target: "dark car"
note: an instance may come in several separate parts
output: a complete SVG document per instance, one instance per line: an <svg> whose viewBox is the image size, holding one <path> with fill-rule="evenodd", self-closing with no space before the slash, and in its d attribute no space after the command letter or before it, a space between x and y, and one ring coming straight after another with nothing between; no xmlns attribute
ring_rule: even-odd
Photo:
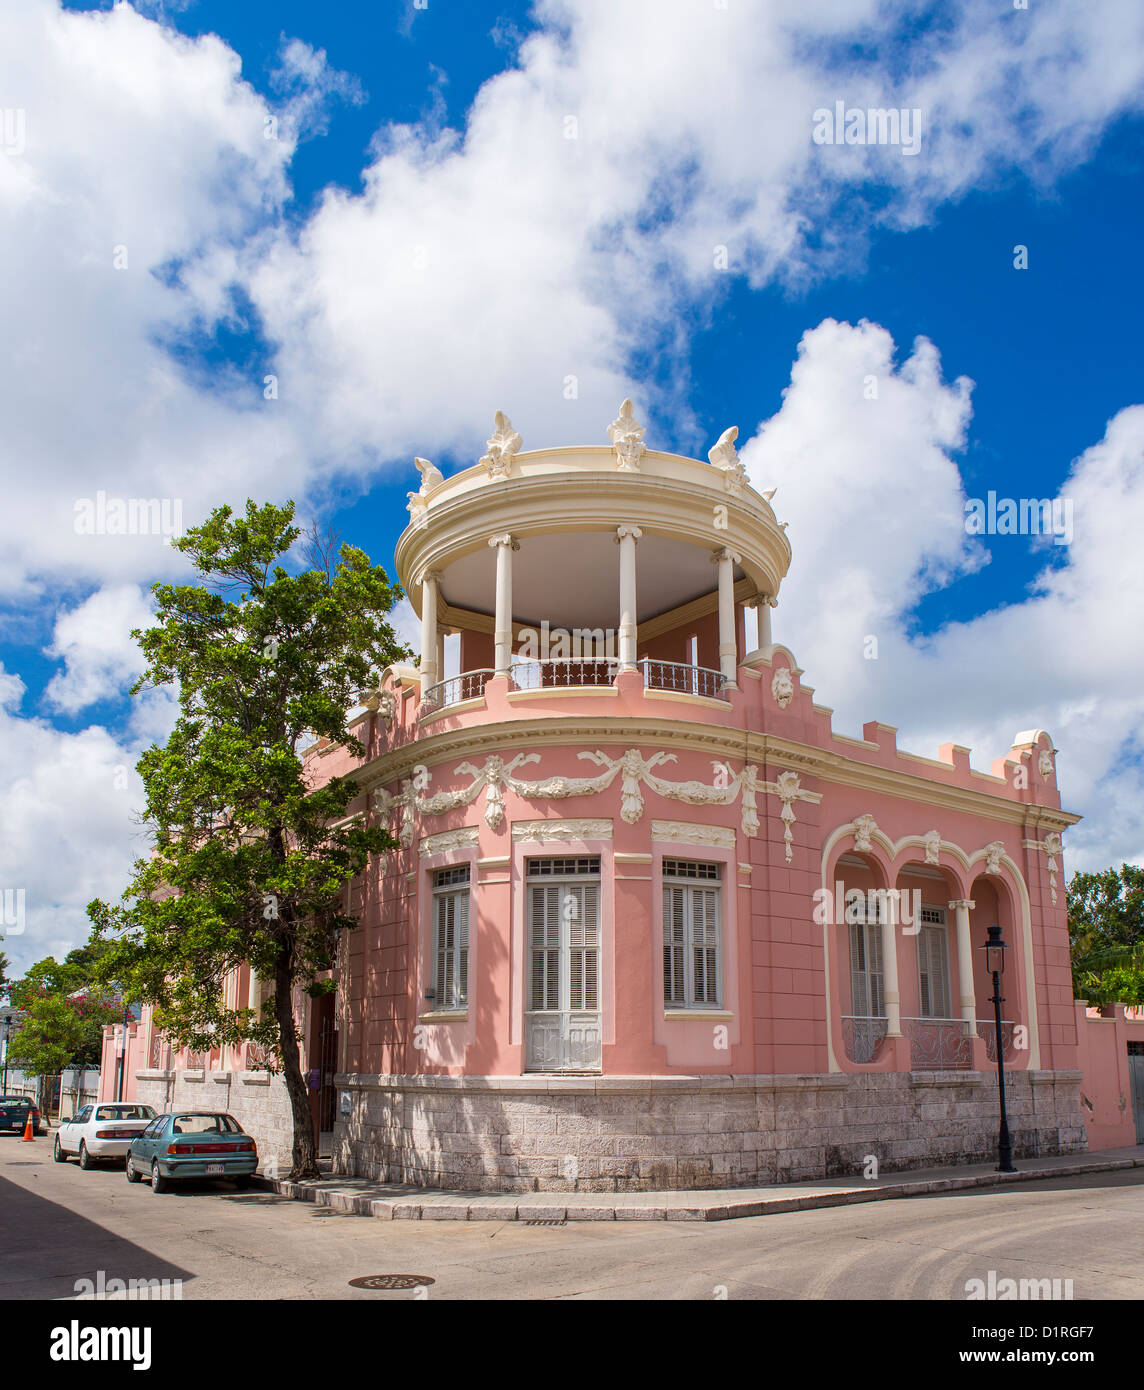
<svg viewBox="0 0 1144 1390"><path fill-rule="evenodd" d="M48 1128L36 1103L28 1097L15 1095L0 1095L0 1133L23 1132L26 1126L29 1108L32 1114L34 1132L41 1135L48 1134Z"/></svg>
<svg viewBox="0 0 1144 1390"><path fill-rule="evenodd" d="M168 1190L171 1180L202 1178L230 1178L241 1187L246 1187L259 1162L255 1142L229 1114L214 1112L171 1112L159 1116L129 1145L126 1157L126 1174L128 1182L137 1182L148 1176L153 1191L160 1193Z"/></svg>

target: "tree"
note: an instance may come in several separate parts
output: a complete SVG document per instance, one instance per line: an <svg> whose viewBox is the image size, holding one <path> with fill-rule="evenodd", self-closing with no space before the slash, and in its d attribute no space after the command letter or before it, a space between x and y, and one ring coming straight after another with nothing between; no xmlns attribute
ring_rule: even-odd
<svg viewBox="0 0 1144 1390"><path fill-rule="evenodd" d="M361 550L312 536L304 558L310 567L291 574L281 562L299 538L292 506L247 504L243 519L224 506L172 544L190 558L203 582L195 585L156 584L157 625L134 633L147 662L134 689L177 686L180 716L165 746L151 746L138 762L155 849L150 860L139 860L119 906L88 905L99 939L113 944L99 966L102 978L122 980L132 996L153 1003L157 1025L177 1043L200 1049L253 1041L271 1048L270 1067L284 1075L293 1121L292 1177L317 1174L316 1149L293 1002L297 990L315 997L334 991L331 971L341 935L358 924L345 908L346 887L373 855L396 845L386 830L350 820L347 813L359 790L352 780L337 777L314 789L305 777L298 749L314 735L362 756L365 750L347 727L347 714L363 692L375 688L383 667L407 655L384 618L401 593ZM261 1009L225 1007L224 981L245 962L272 988Z"/></svg>
<svg viewBox="0 0 1144 1390"><path fill-rule="evenodd" d="M116 1022L121 1015L121 1007L102 998L85 995L76 998L44 990L35 995L25 995L24 1014L18 1033L13 1035L9 1049L9 1065L21 1065L27 1073L43 1076L51 1076L69 1067L84 1068L101 1064L103 1025Z"/></svg>
<svg viewBox="0 0 1144 1390"><path fill-rule="evenodd" d="M1098 873L1075 873L1069 881L1067 892L1069 930L1075 996L1102 1005L1119 1002L1131 1005L1144 1004L1144 869L1124 862L1119 870L1113 867Z"/></svg>
<svg viewBox="0 0 1144 1390"><path fill-rule="evenodd" d="M0 999L7 997L10 987L10 982L7 976L7 970L9 965L9 961L5 953L0 952Z"/></svg>
<svg viewBox="0 0 1144 1390"><path fill-rule="evenodd" d="M35 1074L51 1075L68 1067L99 1067L101 1058L103 1025L119 1020L123 1002L115 991L95 981L95 966L107 949L105 943L93 942L69 952L62 963L49 956L33 964L22 978L8 985L11 1006L23 1014L19 1035L13 1035L9 1058Z"/></svg>

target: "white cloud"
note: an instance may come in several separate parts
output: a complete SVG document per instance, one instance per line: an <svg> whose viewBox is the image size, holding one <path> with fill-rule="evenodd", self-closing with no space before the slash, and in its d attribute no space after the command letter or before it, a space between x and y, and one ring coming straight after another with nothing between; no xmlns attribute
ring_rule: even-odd
<svg viewBox="0 0 1144 1390"><path fill-rule="evenodd" d="M0 590L26 594L47 584L140 583L179 564L156 536L76 536L74 502L96 495L178 499L187 524L221 501L318 493L339 469L371 480L386 462L481 445L494 408L507 408L528 444L598 440L624 393L632 349L655 357L662 389L636 392L686 431L686 339L680 311L713 315L731 275L802 281L860 256L872 226L930 220L943 201L1015 165L1046 181L1086 156L1111 119L1142 104L1144 14L1133 0L1082 7L1050 0L1005 17L962 6L942 31L897 47L886 35L916 19L913 7L870 0L776 0L764 7L679 0L541 0L541 27L475 96L463 133L442 128L439 118L380 130L360 197L332 189L295 234L284 222L295 130L321 130L328 102L360 99L356 78L330 70L322 50L282 37L276 111L242 80L240 58L215 36L190 40L119 3L109 12L61 11L54 0L7 0L0 46L0 91L27 115L26 150L0 159L0 254L23 271L0 284L0 314L25 328L5 349L0 385L11 544L0 564ZM854 106L921 106L927 134L917 158L880 146L816 146L811 139L814 109L840 99ZM249 291L273 347L265 362L198 375L163 346L206 341L219 318L242 329L234 287ZM714 270L715 247L727 246L729 274ZM277 400L262 396L267 375L277 377Z"/></svg>
<svg viewBox="0 0 1144 1390"><path fill-rule="evenodd" d="M149 600L136 585L121 585L98 590L76 608L61 611L56 618L52 643L45 654L64 661L66 669L52 677L44 694L51 708L71 715L94 702L118 696L145 669L142 652L130 632L152 625L153 613Z"/></svg>
<svg viewBox="0 0 1144 1390"><path fill-rule="evenodd" d="M90 728L76 734L61 732L40 718L19 718L10 706L0 710L0 746L5 749L0 807L0 887L25 890L25 932L7 937L1 948L10 957L14 974L49 953L58 956L86 940L91 928L85 917L86 904L97 896L116 901L128 878L134 857L146 855L146 836L136 817L144 801L141 783L133 768L140 748L120 743L102 728ZM0 667L0 694L13 694L18 681Z"/></svg>
<svg viewBox="0 0 1144 1390"><path fill-rule="evenodd" d="M891 337L877 324L845 325L828 320L804 336L782 407L741 451L757 487L780 485L773 505L788 522L794 560L774 620L774 637L792 648L818 701L835 709L834 728L853 734L869 718L897 724L900 746L934 757L938 743L952 741L972 747L974 765L987 771L1021 729L1045 727L1057 743L1063 803L1087 818L1068 838L1069 868L1144 857L1144 649L1135 637L1144 627L1144 556L1136 539L1144 528L1144 404L1125 408L1110 422L1105 438L1074 461L1061 495L1073 502L1075 535L1063 564L1045 567L1030 597L916 640L909 634L911 612L921 595L977 562L964 530L963 489L953 456L964 442L969 416L969 382L944 383L936 350L922 338L897 369ZM870 376L878 377L878 400L865 400L861 385ZM1028 546L1027 538L997 536L994 545ZM877 658L866 658L868 636L877 638Z"/></svg>

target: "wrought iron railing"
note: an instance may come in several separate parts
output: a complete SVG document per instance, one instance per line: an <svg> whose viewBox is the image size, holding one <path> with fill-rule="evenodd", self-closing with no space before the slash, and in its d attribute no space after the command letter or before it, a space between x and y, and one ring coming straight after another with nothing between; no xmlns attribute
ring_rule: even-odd
<svg viewBox="0 0 1144 1390"><path fill-rule="evenodd" d="M619 667L618 658L582 658L551 659L543 661L521 661L513 664L511 673L514 686L519 690L571 687L598 687L612 685Z"/></svg>
<svg viewBox="0 0 1144 1390"><path fill-rule="evenodd" d="M997 1059L996 1036L996 1021L991 1020L977 1020L976 1026L979 1035L985 1042L987 1055L990 1061L996 1063ZM1003 1054L1005 1061L1011 1061L1016 1052L1014 1041L1016 1024L1009 1020L1001 1020Z"/></svg>
<svg viewBox="0 0 1144 1390"><path fill-rule="evenodd" d="M846 1055L849 1060L856 1063L869 1063L878 1059L887 1031L887 1019L883 1016L843 1016L841 1020L843 1041Z"/></svg>
<svg viewBox="0 0 1144 1390"><path fill-rule="evenodd" d="M462 673L439 682L427 689L422 698L422 703L431 712L471 699L479 698L484 692L485 684L496 673L492 670L485 668Z"/></svg>
<svg viewBox="0 0 1144 1390"><path fill-rule="evenodd" d="M908 1039L910 1046L910 1064L912 1070L945 1070L972 1069L972 1044L965 1021L958 1019L924 1018L903 1018L901 1022L903 1035Z"/></svg>
<svg viewBox="0 0 1144 1390"><path fill-rule="evenodd" d="M727 681L722 672L689 664L645 658L638 663L644 674L645 689L668 691L723 699Z"/></svg>
<svg viewBox="0 0 1144 1390"><path fill-rule="evenodd" d="M252 1070L262 1070L274 1065L275 1054L266 1045L251 1041L246 1043L246 1068Z"/></svg>

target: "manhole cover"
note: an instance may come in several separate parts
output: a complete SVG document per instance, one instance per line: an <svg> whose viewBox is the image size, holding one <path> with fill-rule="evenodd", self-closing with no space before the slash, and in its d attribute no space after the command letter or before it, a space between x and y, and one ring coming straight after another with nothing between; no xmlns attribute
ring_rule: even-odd
<svg viewBox="0 0 1144 1390"><path fill-rule="evenodd" d="M435 1284L435 1280L431 1277L414 1274L379 1274L351 1279L348 1284L353 1287L380 1290L394 1290L407 1289Z"/></svg>
<svg viewBox="0 0 1144 1390"><path fill-rule="evenodd" d="M564 1219L526 1219L522 1224L527 1226L542 1227L558 1227L566 1224Z"/></svg>

